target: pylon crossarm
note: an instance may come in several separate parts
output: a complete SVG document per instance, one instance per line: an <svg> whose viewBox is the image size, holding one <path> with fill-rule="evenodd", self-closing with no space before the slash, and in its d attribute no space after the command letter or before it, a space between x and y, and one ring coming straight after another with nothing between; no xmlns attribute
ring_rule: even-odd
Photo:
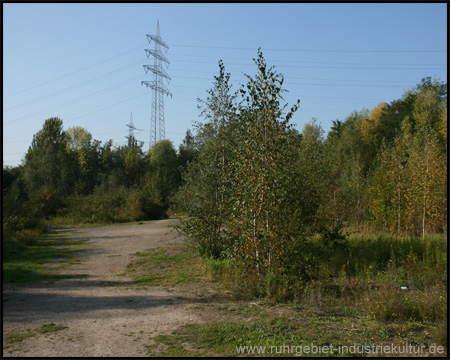
<svg viewBox="0 0 450 360"><path fill-rule="evenodd" d="M162 46L167 49L166 52L169 48L168 45L164 42L160 36L151 35L147 34L147 38L150 44L152 40L156 43Z"/></svg>
<svg viewBox="0 0 450 360"><path fill-rule="evenodd" d="M147 65L143 65L144 68L147 74L149 70L150 71L165 78L169 80L171 80L170 76L166 73L162 67L158 66Z"/></svg>
<svg viewBox="0 0 450 360"><path fill-rule="evenodd" d="M148 87L149 87L154 90L165 93L167 95L172 97L172 93L163 85L165 84L161 84L159 85L154 83L156 82L153 81L141 81L141 85L145 85Z"/></svg>
<svg viewBox="0 0 450 360"><path fill-rule="evenodd" d="M148 57L151 55L158 59L167 63L168 64L170 64L169 60L167 59L161 51L157 50L144 49Z"/></svg>

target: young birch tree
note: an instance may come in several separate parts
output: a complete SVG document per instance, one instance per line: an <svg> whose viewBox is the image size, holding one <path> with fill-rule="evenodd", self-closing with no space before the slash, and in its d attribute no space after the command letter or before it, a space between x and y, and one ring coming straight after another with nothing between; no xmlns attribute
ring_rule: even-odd
<svg viewBox="0 0 450 360"><path fill-rule="evenodd" d="M280 227L286 214L279 211L283 201L290 192L285 186L289 159L288 137L289 121L299 105L299 100L284 117L283 111L287 105L281 107L283 76L273 71L274 67L268 68L260 48L258 58L254 60L258 69L257 75L253 78L246 74L249 82L240 89L242 100L239 109L238 132L234 133L237 138L229 174L229 178L233 188L231 214L232 227L237 237L233 257L242 268L255 273L259 284L267 272L276 270L273 265L282 261L283 245L287 238Z"/></svg>

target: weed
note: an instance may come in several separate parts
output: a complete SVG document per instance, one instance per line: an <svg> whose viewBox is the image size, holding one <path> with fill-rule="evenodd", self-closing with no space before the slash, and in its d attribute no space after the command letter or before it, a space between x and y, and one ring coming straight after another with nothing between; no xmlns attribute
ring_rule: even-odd
<svg viewBox="0 0 450 360"><path fill-rule="evenodd" d="M79 261L76 257L77 252L88 250L93 247L85 244L87 240L79 239L69 239L67 234L62 235L57 233L53 233L43 236L39 236L35 233L25 233L18 233L4 239L3 272L3 279L4 283L10 283L18 285L23 285L31 283L46 281L54 281L67 278L82 278L86 275L61 275L55 274L54 270L60 268L64 267ZM57 261L60 263L56 266L52 266L48 264ZM11 245L13 244L19 244L19 246Z"/></svg>
<svg viewBox="0 0 450 360"><path fill-rule="evenodd" d="M38 328L34 330L27 329L25 332L15 332L9 333L5 335L5 339L7 344L11 344L20 342L26 339L34 336L38 334L47 334L54 333L60 330L66 329L68 326L58 325L51 323L49 324L45 324Z"/></svg>
<svg viewBox="0 0 450 360"><path fill-rule="evenodd" d="M175 247L150 249L145 252L141 252L135 253L136 259L127 266L127 275L129 275L137 286L172 286L185 284L202 279L204 274L200 257L196 254L194 250L186 245Z"/></svg>

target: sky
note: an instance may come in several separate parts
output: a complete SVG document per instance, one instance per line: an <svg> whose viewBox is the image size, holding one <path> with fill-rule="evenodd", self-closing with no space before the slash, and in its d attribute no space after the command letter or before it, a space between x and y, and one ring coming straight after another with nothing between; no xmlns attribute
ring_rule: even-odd
<svg viewBox="0 0 450 360"><path fill-rule="evenodd" d="M114 145L125 145L131 117L136 128L135 137L144 142L143 151L149 148L152 91L140 82L153 80L152 74L146 74L143 65L153 65L153 58L147 58L145 49L154 49L154 43L149 44L146 34L155 35L158 19L162 38L169 47L165 55L171 63L165 69L172 79L164 83L173 95L164 99L166 136L177 150L188 129L193 130L194 122L205 122L200 116L197 99L205 99L219 70L218 61L223 60L227 72L231 74L232 91L246 83L245 74L256 75L255 58L260 47L269 66L276 65L276 71L284 75L284 98L291 107L299 98L302 104L291 120L298 132L314 118L327 133L335 119L343 120L355 110L372 109L382 102L390 103L418 84L424 76L447 82L447 3L331 3L325 4L303 3L177 3L3 3L3 166L17 166L22 162L35 133L41 130L46 118L61 117L65 130L75 126L82 126L103 144L112 138Z"/></svg>

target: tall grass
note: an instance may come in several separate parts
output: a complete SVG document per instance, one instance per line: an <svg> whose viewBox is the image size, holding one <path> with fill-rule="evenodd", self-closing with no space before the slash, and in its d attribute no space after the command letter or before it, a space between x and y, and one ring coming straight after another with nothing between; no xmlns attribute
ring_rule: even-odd
<svg viewBox="0 0 450 360"><path fill-rule="evenodd" d="M278 302L293 302L299 305L334 309L340 312L357 311L381 322L412 321L430 322L441 326L443 330L447 318L447 239L441 235L429 235L425 237L392 237L385 235L354 234L335 242L325 239L320 233L305 239L301 239L288 257L287 268L268 272L265 281L263 291L254 291L256 279L252 279L251 274L229 274L233 272L225 261L205 260L204 264L220 277L227 273L228 284L233 279L232 285L236 297L251 297L256 295ZM437 336L442 340L446 332L441 330Z"/></svg>

